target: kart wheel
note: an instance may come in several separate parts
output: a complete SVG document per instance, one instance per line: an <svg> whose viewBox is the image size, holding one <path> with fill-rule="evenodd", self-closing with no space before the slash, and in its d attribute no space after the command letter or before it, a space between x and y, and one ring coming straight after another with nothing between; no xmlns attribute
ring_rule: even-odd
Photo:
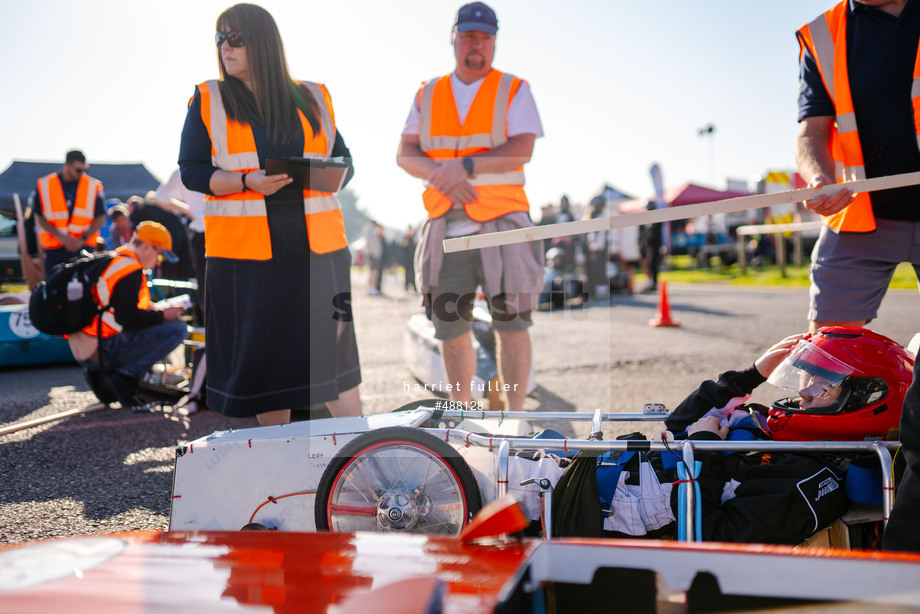
<svg viewBox="0 0 920 614"><path fill-rule="evenodd" d="M335 532L384 531L456 535L481 507L481 495L471 470L455 449L438 438L421 430L405 427L388 427L365 433L344 446L326 468L318 486L315 507L316 529Z"/></svg>

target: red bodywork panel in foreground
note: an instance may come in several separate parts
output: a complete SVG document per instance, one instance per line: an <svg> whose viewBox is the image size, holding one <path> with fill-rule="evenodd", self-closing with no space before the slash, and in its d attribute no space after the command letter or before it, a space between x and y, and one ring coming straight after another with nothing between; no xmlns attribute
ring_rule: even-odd
<svg viewBox="0 0 920 614"><path fill-rule="evenodd" d="M0 613L93 613L144 614L158 612L333 612L337 614L412 614L435 611L463 614L494 612L499 604L507 605L524 591L533 597L533 610L524 604L523 612L545 611L539 587L594 585L595 570L620 568L653 571L670 590L688 591L698 574L712 574L724 594L820 601L860 602L866 608L895 604L914 607L920 604L920 555L833 550L801 552L785 546L679 543L650 540L582 539L461 541L455 538L396 533L338 534L246 531L202 533L133 533L55 540L0 549ZM551 600L560 614L577 610L557 592ZM596 586L602 596L608 587ZM432 602L443 609L431 611Z"/></svg>
<svg viewBox="0 0 920 614"><path fill-rule="evenodd" d="M501 589L513 577L537 542L507 542L500 545L464 544L454 539L429 539L423 535L358 533L352 534L259 532L167 533L147 532L47 541L0 550L0 587L0 613L81 613L116 612L123 614L158 612L326 612L331 604L345 604L348 598L401 581L434 577L442 581L444 612L464 613L493 612ZM400 599L378 604L374 614L385 612L414 613L412 590Z"/></svg>

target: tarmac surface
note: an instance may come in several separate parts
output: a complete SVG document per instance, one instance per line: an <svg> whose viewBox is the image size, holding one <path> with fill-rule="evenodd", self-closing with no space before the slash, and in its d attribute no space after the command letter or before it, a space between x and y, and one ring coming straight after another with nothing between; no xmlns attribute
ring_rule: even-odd
<svg viewBox="0 0 920 614"><path fill-rule="evenodd" d="M746 367L774 342L806 328L807 289L675 284L668 287L670 315L678 327L651 327L648 322L659 313L659 294L620 295L581 307L536 313L532 335L537 386L525 405L529 411L580 411L639 412L645 402L659 402L672 409L701 382L727 369ZM185 417L161 412L143 414L120 409L108 409L0 436L0 546L42 538L167 528L175 447L216 431L257 426L256 419L230 419L208 410ZM403 292L400 278L389 274L384 280L384 298L366 295L366 272L355 269L353 302L363 377L361 393L366 413L388 412L411 401L433 397L410 372L404 353L408 318L420 311L417 297ZM75 364L0 370L0 426L88 406L96 402ZM917 291L891 290L872 328L906 345L919 328ZM661 423L613 423L605 428L605 439L635 430L651 435ZM588 424L542 424L582 438L587 434ZM766 403L784 395L771 386L761 386L752 400ZM276 333L284 335L283 322Z"/></svg>

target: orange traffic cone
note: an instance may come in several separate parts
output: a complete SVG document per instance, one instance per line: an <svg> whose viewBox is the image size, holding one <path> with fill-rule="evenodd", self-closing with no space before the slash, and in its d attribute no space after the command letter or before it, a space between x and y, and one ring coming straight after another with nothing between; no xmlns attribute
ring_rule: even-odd
<svg viewBox="0 0 920 614"><path fill-rule="evenodd" d="M658 312L657 316L649 321L649 325L653 327L673 327L680 326L680 323L670 318L670 309L667 292L666 281L662 280L660 286Z"/></svg>

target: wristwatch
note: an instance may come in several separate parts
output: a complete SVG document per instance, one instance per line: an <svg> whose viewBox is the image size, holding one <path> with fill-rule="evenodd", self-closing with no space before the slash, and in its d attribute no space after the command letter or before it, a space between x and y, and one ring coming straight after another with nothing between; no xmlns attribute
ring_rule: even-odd
<svg viewBox="0 0 920 614"><path fill-rule="evenodd" d="M462 160L462 164L469 177L474 175L474 163L472 157L463 157Z"/></svg>
<svg viewBox="0 0 920 614"><path fill-rule="evenodd" d="M248 171L247 173L243 173L241 177L242 183L242 192L247 192L248 190L246 183L246 176L248 175Z"/></svg>

